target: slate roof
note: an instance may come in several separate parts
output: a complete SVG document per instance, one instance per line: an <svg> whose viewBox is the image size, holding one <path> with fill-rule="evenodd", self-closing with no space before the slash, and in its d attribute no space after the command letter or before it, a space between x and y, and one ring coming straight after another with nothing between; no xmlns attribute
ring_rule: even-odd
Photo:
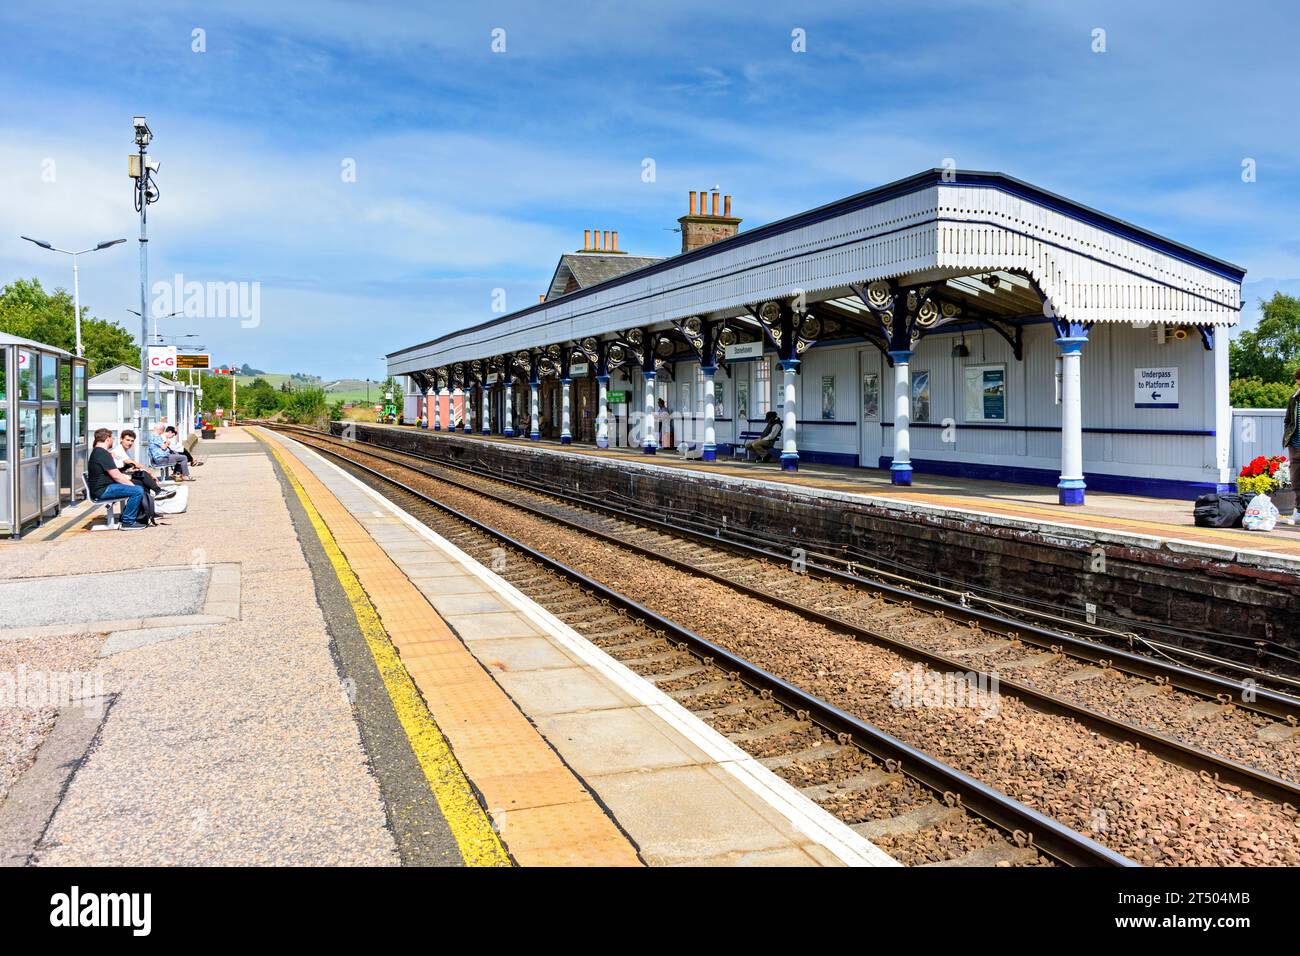
<svg viewBox="0 0 1300 956"><path fill-rule="evenodd" d="M662 261L662 257L648 257L623 254L581 253L568 253L561 257L546 295L547 301L564 294L570 277L575 280L579 289L587 288L637 269Z"/></svg>

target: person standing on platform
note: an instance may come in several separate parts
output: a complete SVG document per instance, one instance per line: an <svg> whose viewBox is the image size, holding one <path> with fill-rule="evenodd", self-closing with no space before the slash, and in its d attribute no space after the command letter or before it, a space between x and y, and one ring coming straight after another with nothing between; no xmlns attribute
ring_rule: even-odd
<svg viewBox="0 0 1300 956"><path fill-rule="evenodd" d="M1289 473L1292 488L1300 492L1300 429L1298 419L1300 419L1300 367L1297 367L1294 374L1296 388L1287 403L1284 420L1282 442L1289 459ZM1285 520L1290 525L1296 525L1297 513L1294 508L1291 513Z"/></svg>

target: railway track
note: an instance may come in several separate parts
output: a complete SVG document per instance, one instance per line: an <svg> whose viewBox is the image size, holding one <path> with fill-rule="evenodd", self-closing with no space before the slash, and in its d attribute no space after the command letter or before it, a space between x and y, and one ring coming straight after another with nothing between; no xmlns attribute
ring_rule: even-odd
<svg viewBox="0 0 1300 956"><path fill-rule="evenodd" d="M1119 660L1114 649L1042 627L1028 631L1025 622L964 607L915 603L915 594L893 591L885 595L896 603L862 607L860 580L838 575L790 574L791 558L761 547L740 550L693 533L685 542L679 530L660 522L644 523L616 507L480 471L466 463L450 463L365 442L346 442L305 429L307 436L341 446L355 444L399 466L434 469L437 478L598 536L698 575L744 591L748 595L906 654L926 666L947 671L977 671L987 683L997 672L1001 691L1016 694L1039 708L1067 715L1117 739L1129 741L1198 772L1207 772L1273 799L1300 804L1299 700L1278 692L1131 653ZM1132 678L1117 684L1107 674ZM925 633L924 624L936 622L933 633ZM1026 645L1043 649L1036 656ZM1008 680L1008 672L1026 676Z"/></svg>
<svg viewBox="0 0 1300 956"><path fill-rule="evenodd" d="M503 578L617 660L651 682L903 864L926 866L1132 866L1128 859L784 681L553 558L395 478L324 445L307 441L477 560L496 569Z"/></svg>
<svg viewBox="0 0 1300 956"><path fill-rule="evenodd" d="M957 630L978 646L1001 652L1011 642L965 624L955 629L953 621L905 604L886 605L882 600L826 611L826 581L790 573L788 563L774 564L770 558L756 559L698 541L690 541L607 514L598 513L555 497L504 483L500 478L475 476L462 465L460 470L407 453L343 442L316 432L294 431L309 443L343 460L365 457L385 482L406 485L385 470L421 482L433 482L440 499L452 491L484 501L494 501L588 536L594 535L619 548L734 590L746 601L767 603L775 614L792 613L828 629L899 652L928 669L926 673L968 671L977 655L941 654L925 646L936 642L938 633L926 633L918 622L928 617L932 631ZM1013 683L1009 691L1041 712L1056 718L1066 717L1094 731L1139 746L1161 758L1200 774L1199 784L1207 793L1230 794L1240 786L1258 797L1282 805L1274 808L1283 818L1268 842L1287 834L1286 825L1294 826L1294 811L1284 803L1297 791L1294 783L1105 715L1030 686ZM708 718L726 732L745 733L755 728L732 728L732 719L752 720L752 708L713 713L730 705L707 701ZM783 592L785 585L823 590L798 600ZM1252 719L1279 725L1275 717L1258 711L1246 711ZM1139 701L1174 693L1166 688L1158 694L1125 695ZM887 633L891 630L908 632L912 642L905 643ZM1093 676L1073 682L1082 687L1094 683ZM893 620L892 628L881 628L881 617ZM1065 657L1059 649L1049 656L1054 660ZM1000 693L1008 694L1008 683L1001 681ZM842 592L849 586L842 582L832 582ZM976 682L992 675L976 672ZM1285 702L1272 701L1266 706L1274 708ZM1036 667L1050 662L1032 659ZM861 589L851 591L861 602ZM712 643L705 653L718 652Z"/></svg>

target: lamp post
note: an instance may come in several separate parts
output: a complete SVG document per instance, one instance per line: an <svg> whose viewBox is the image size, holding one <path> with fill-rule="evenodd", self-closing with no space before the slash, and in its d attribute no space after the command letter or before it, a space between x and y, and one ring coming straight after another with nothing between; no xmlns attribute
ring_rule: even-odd
<svg viewBox="0 0 1300 956"><path fill-rule="evenodd" d="M135 208L140 214L139 247L140 251L141 387L138 433L143 441L148 432L147 355L148 335L147 322L148 302L147 207L161 197L152 177L159 169L159 163L148 158L147 150L152 138L152 133L143 116L134 116L133 121L134 139L138 153L129 157L128 174L134 181L134 198Z"/></svg>
<svg viewBox="0 0 1300 956"><path fill-rule="evenodd" d="M21 238L47 250L68 255L72 258L74 285L74 304L75 352L78 357L83 357L84 352L82 343L79 298L79 279L77 258L81 255L96 251L100 251L125 242L125 238L100 242L95 246L85 250L73 251L54 247L51 243L23 235Z"/></svg>

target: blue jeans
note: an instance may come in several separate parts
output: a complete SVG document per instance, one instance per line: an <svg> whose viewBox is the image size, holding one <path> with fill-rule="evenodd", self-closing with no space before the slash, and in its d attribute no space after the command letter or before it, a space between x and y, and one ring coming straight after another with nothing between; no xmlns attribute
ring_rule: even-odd
<svg viewBox="0 0 1300 956"><path fill-rule="evenodd" d="M135 484L125 485L114 482L104 489L98 500L103 501L125 499L123 514L123 522L132 523L137 521L141 499L144 492L142 487Z"/></svg>

